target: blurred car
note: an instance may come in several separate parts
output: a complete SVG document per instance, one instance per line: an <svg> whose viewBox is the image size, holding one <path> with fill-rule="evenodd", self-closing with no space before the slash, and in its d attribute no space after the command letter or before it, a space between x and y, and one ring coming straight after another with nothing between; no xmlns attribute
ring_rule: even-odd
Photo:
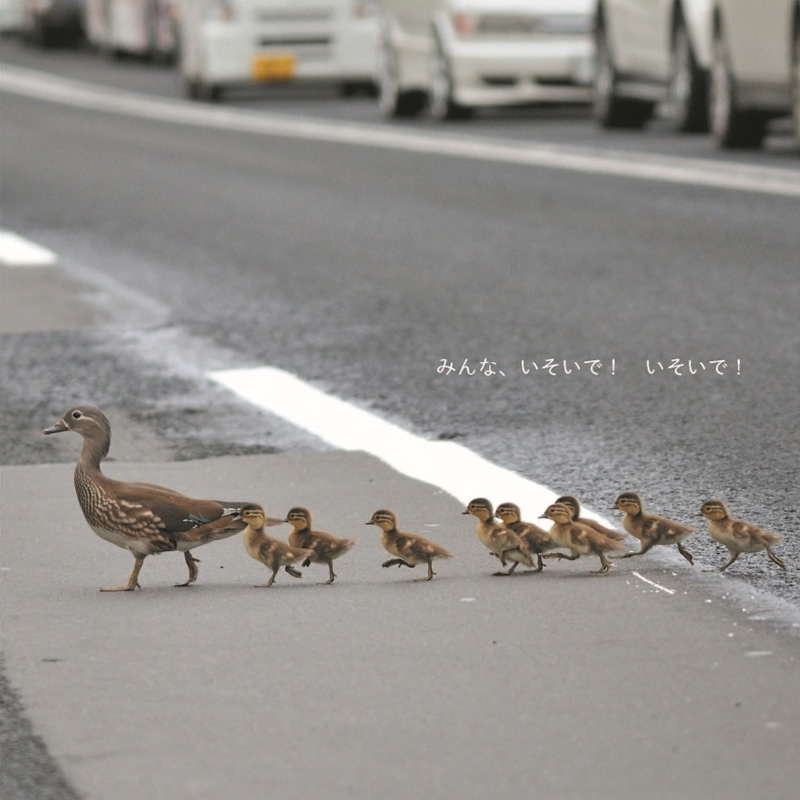
<svg viewBox="0 0 800 800"><path fill-rule="evenodd" d="M758 147L763 142L770 119L793 114L796 138L800 141L800 0L714 0L712 21L710 115L712 134L721 147Z"/></svg>
<svg viewBox="0 0 800 800"><path fill-rule="evenodd" d="M179 12L179 0L85 0L84 24L87 40L100 51L114 57L134 55L168 63L174 62L177 51L177 19Z"/></svg>
<svg viewBox="0 0 800 800"><path fill-rule="evenodd" d="M766 135L769 119L794 113L796 132L800 136L800 0L600 0L596 0L595 21L596 55L593 110L598 123L604 128L642 128L661 105L677 131L704 131L710 128L719 147L758 147Z"/></svg>
<svg viewBox="0 0 800 800"><path fill-rule="evenodd" d="M24 10L22 0L0 0L0 33L17 33L22 30L24 17Z"/></svg>
<svg viewBox="0 0 800 800"><path fill-rule="evenodd" d="M195 99L217 99L229 88L278 82L323 80L337 82L347 94L359 86L374 87L378 31L377 0L181 0L180 31L180 68L188 96Z"/></svg>
<svg viewBox="0 0 800 800"><path fill-rule="evenodd" d="M478 107L521 105L542 102L588 102L591 96L592 56L592 0L381 0L381 38L379 64L379 106L386 117L416 116L427 106L432 116L439 120L466 118Z"/></svg>
<svg viewBox="0 0 800 800"><path fill-rule="evenodd" d="M23 34L30 43L43 47L75 44L83 39L83 18L84 0L25 0L23 12Z"/></svg>
<svg viewBox="0 0 800 800"><path fill-rule="evenodd" d="M658 104L664 105L676 131L683 132L708 130L708 95L711 49L710 25L712 0L595 0L595 34L596 56L594 82L594 115L600 125L606 128L641 128L653 115Z"/></svg>

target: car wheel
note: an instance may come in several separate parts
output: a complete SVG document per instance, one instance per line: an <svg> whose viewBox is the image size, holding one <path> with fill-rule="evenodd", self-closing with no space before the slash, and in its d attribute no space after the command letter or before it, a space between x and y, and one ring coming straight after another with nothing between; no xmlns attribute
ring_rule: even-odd
<svg viewBox="0 0 800 800"><path fill-rule="evenodd" d="M621 96L618 92L618 78L604 25L600 24L597 29L595 67L593 93L593 115L602 128L618 128L639 129L651 118L655 103Z"/></svg>
<svg viewBox="0 0 800 800"><path fill-rule="evenodd" d="M471 118L473 110L454 101L453 81L451 67L440 41L437 37L432 65L431 83L429 97L429 110L434 119L439 121L460 120Z"/></svg>
<svg viewBox="0 0 800 800"><path fill-rule="evenodd" d="M711 80L709 96L709 115L712 135L720 148L756 148L760 146L766 133L767 117L756 112L749 112L738 107L737 102L735 80L730 70L728 53L723 30L721 27L715 34L712 52Z"/></svg>
<svg viewBox="0 0 800 800"><path fill-rule="evenodd" d="M379 72L378 103L379 109L383 115L389 118L412 117L418 115L424 107L426 100L424 93L419 91L401 91L398 61L397 56L387 35L384 39L379 51Z"/></svg>
<svg viewBox="0 0 800 800"><path fill-rule="evenodd" d="M669 86L669 105L672 111L674 128L680 132L706 132L708 128L708 75L697 64L684 22L679 22L673 38L672 51L672 75Z"/></svg>

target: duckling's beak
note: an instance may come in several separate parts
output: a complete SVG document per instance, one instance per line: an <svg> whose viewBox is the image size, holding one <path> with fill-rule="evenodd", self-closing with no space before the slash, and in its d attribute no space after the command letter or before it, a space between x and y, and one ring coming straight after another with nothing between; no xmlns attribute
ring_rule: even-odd
<svg viewBox="0 0 800 800"><path fill-rule="evenodd" d="M609 510L619 510L619 506L616 504L613 505L608 507Z"/></svg>
<svg viewBox="0 0 800 800"><path fill-rule="evenodd" d="M367 525L374 525L375 523L371 520L365 523Z"/></svg>
<svg viewBox="0 0 800 800"><path fill-rule="evenodd" d="M540 515L536 518L543 519L547 518L547 513L544 513Z"/></svg>
<svg viewBox="0 0 800 800"><path fill-rule="evenodd" d="M56 422L56 423L49 427L43 430L43 434L46 435L62 432L69 430L66 425L62 418Z"/></svg>
<svg viewBox="0 0 800 800"><path fill-rule="evenodd" d="M702 517L704 516L702 512L698 512L693 515L695 517Z"/></svg>
<svg viewBox="0 0 800 800"><path fill-rule="evenodd" d="M468 509L461 512L462 515L468 515L470 513Z"/></svg>

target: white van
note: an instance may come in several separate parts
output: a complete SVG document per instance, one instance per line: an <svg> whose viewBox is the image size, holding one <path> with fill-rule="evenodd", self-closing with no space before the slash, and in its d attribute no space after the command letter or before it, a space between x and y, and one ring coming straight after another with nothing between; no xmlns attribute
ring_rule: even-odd
<svg viewBox="0 0 800 800"><path fill-rule="evenodd" d="M283 81L325 80L338 82L347 93L362 86L374 87L378 34L377 0L181 0L180 47L180 68L188 96L195 99L218 100L226 89Z"/></svg>
<svg viewBox="0 0 800 800"><path fill-rule="evenodd" d="M431 114L441 120L468 117L476 107L551 102L589 102L593 69L592 18L593 0L381 0L381 42L379 64L379 105L385 116L414 116L428 106Z"/></svg>

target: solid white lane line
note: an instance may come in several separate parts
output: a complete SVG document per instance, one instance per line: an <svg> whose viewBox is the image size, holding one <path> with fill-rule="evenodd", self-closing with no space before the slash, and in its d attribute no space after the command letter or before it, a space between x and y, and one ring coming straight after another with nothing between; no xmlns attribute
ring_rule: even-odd
<svg viewBox="0 0 800 800"><path fill-rule="evenodd" d="M0 90L82 108L167 122L268 135L373 147L597 174L795 197L800 197L800 170L741 165L730 162L640 154L587 147L579 147L523 141L504 141L431 132L403 130L384 125L321 120L154 98L116 89L108 89L31 70L4 65L0 75Z"/></svg>
<svg viewBox="0 0 800 800"><path fill-rule="evenodd" d="M643 576L639 573L635 571L631 572L635 577L643 582L652 586L659 590L671 595L675 595L675 590L670 589L663 586Z"/></svg>
<svg viewBox="0 0 800 800"><path fill-rule="evenodd" d="M509 470L491 463L455 442L427 440L369 412L328 394L285 371L270 366L209 373L209 377L254 405L312 433L338 449L364 451L384 461L400 473L438 487L466 504L475 496L487 496L497 503L512 500L520 505L529 518L543 512L556 495L552 490L528 480Z"/></svg>
<svg viewBox="0 0 800 800"><path fill-rule="evenodd" d="M12 232L6 231L0 231L0 265L8 267L33 267L52 266L57 262L57 255L51 251Z"/></svg>

